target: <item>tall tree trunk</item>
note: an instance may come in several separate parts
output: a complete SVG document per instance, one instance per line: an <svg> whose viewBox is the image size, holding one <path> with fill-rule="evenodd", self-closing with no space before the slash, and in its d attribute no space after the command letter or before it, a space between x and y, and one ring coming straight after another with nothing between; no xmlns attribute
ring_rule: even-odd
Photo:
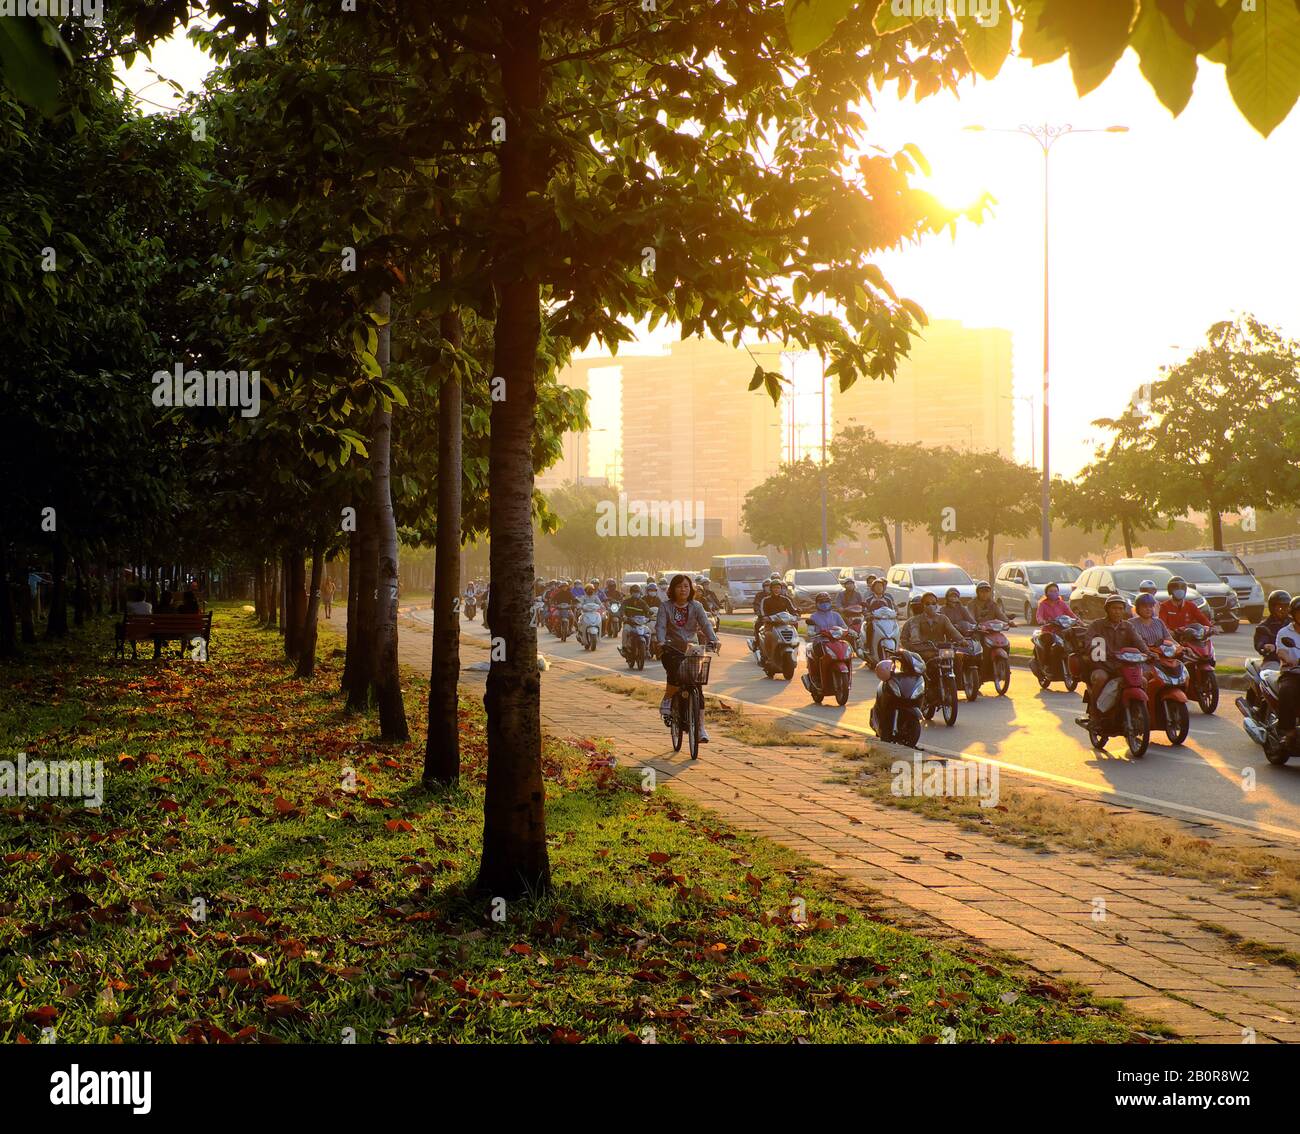
<svg viewBox="0 0 1300 1134"><path fill-rule="evenodd" d="M53 586L47 620L46 639L62 638L67 634L66 574L68 562L66 548L61 538L56 538L53 551Z"/></svg>
<svg viewBox="0 0 1300 1134"><path fill-rule="evenodd" d="M374 660L376 615L376 595L378 571L378 534L373 513L373 495L365 492L358 500L357 524L360 537L358 562L354 566L358 576L357 625L355 642L356 662L353 672L353 683L348 692L347 708L351 711L365 711L369 706L375 666Z"/></svg>
<svg viewBox="0 0 1300 1134"><path fill-rule="evenodd" d="M371 444L375 520L378 534L375 670L374 678L382 741L408 741L409 734L401 688L398 654L399 543L391 490L391 457L392 413L377 406ZM376 358L385 379L389 370L391 341L391 296L385 292L378 300L377 311L386 318L379 328Z"/></svg>
<svg viewBox="0 0 1300 1134"><path fill-rule="evenodd" d="M305 618L300 634L297 676L301 678L311 678L314 674L317 640L317 623L320 601L320 594L324 560L325 538L318 532L312 546L312 561L310 581L310 598L306 605Z"/></svg>
<svg viewBox="0 0 1300 1134"><path fill-rule="evenodd" d="M360 536L358 528L354 522L353 530L349 534L349 550L347 560L347 576L345 658L340 690L348 694L354 686L358 651L356 633L359 620L358 607L358 566L360 559ZM360 509L358 497L354 495L352 499L353 517L359 517Z"/></svg>
<svg viewBox="0 0 1300 1134"><path fill-rule="evenodd" d="M0 541L0 657L11 657L17 653L15 592L16 583L11 572L11 564L9 558L5 553L4 544ZM27 585L24 579L21 585Z"/></svg>
<svg viewBox="0 0 1300 1134"><path fill-rule="evenodd" d="M994 552L995 548L995 535L991 530L987 538L987 552L986 561L988 569L988 581L991 583L994 578L995 574Z"/></svg>
<svg viewBox="0 0 1300 1134"><path fill-rule="evenodd" d="M288 552L285 562L286 595L285 608L286 619L285 630L285 655L294 661L300 653L307 606L306 577L302 548L294 547Z"/></svg>
<svg viewBox="0 0 1300 1134"><path fill-rule="evenodd" d="M1213 539L1213 548L1220 551L1224 550L1222 515L1216 506L1212 505L1210 509L1210 515Z"/></svg>
<svg viewBox="0 0 1300 1134"><path fill-rule="evenodd" d="M21 640L23 644L35 644L36 639L32 596L30 586L25 575L19 579L18 602L18 609Z"/></svg>
<svg viewBox="0 0 1300 1134"><path fill-rule="evenodd" d="M1133 558L1133 536L1132 527L1128 518L1123 516L1121 523L1122 536L1125 547L1126 557Z"/></svg>
<svg viewBox="0 0 1300 1134"><path fill-rule="evenodd" d="M462 389L449 357L439 392L438 425L438 485L433 634L426 745L423 780L427 784L457 782L460 770L458 709L459 651L459 617L456 600L460 591L461 490L462 484ZM453 349L458 349L461 341L460 316L453 308L440 317L442 336ZM449 258L444 255L441 267L444 278L448 275Z"/></svg>
<svg viewBox="0 0 1300 1134"><path fill-rule="evenodd" d="M264 579L263 564L259 561L254 565L253 578L253 594L255 618L260 624L264 617L264 595L263 591Z"/></svg>
<svg viewBox="0 0 1300 1134"><path fill-rule="evenodd" d="M277 628L281 601L281 590L278 557L271 555L268 570L270 577L270 609L267 629Z"/></svg>
<svg viewBox="0 0 1300 1134"><path fill-rule="evenodd" d="M87 589L82 556L78 555L74 561L75 580L73 593L74 625L79 628L84 626L87 609Z"/></svg>
<svg viewBox="0 0 1300 1134"><path fill-rule="evenodd" d="M939 537L936 531L931 533L932 545L932 561L937 562L939 559Z"/></svg>
<svg viewBox="0 0 1300 1134"><path fill-rule="evenodd" d="M294 583L291 552L285 548L280 555L280 569L282 581L282 589L280 631L283 639L283 647L286 658L293 659L296 655L294 643L296 629L294 619Z"/></svg>
<svg viewBox="0 0 1300 1134"><path fill-rule="evenodd" d="M516 277L498 282L493 375L504 379L503 397L492 402L490 429L489 518L489 575L494 593L489 614L490 637L502 647L493 651L485 698L488 722L488 761L482 857L476 887L481 893L509 898L550 891L541 755L540 696L536 633L529 616L533 586L532 469L531 440L537 396L535 371L541 330L539 281L519 264ZM534 123L541 101L539 18L529 11L506 25L498 52L507 134L499 149L501 177L500 210L525 224L530 211L529 196L544 190L546 174Z"/></svg>
<svg viewBox="0 0 1300 1134"><path fill-rule="evenodd" d="M883 537L890 566L893 566L896 562L895 553L892 540L889 532L887 523L885 519L881 518L879 522L881 533Z"/></svg>

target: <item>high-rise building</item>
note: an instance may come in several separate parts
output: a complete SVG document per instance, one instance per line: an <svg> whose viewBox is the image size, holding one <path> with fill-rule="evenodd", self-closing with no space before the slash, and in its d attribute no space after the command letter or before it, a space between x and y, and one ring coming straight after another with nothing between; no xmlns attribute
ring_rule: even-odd
<svg viewBox="0 0 1300 1134"><path fill-rule="evenodd" d="M998 452L1009 458L1014 457L1012 425L1016 403L1012 399L1012 347L1010 331L1002 328L971 328L953 320L934 320L913 342L910 357L900 360L895 380L873 381L860 378L849 390L834 395L832 418L835 433L855 424L870 428L882 440Z"/></svg>

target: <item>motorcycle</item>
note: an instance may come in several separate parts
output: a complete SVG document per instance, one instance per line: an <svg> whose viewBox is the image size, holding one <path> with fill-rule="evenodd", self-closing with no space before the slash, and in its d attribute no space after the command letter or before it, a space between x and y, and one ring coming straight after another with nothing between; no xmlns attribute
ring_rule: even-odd
<svg viewBox="0 0 1300 1134"><path fill-rule="evenodd" d="M955 648L954 657L958 687L962 690L965 700L971 702L978 699L982 682L980 676L983 653L981 640L977 637L975 623L963 622L953 624L964 639L964 644Z"/></svg>
<svg viewBox="0 0 1300 1134"><path fill-rule="evenodd" d="M853 653L863 661L868 661L866 635L864 631L864 623L863 608L859 604L854 604L841 609L840 613L854 635L854 644Z"/></svg>
<svg viewBox="0 0 1300 1134"><path fill-rule="evenodd" d="M633 613L629 622L624 625L623 644L618 651L624 658L629 670L644 670L646 661L650 654L651 627L646 616Z"/></svg>
<svg viewBox="0 0 1300 1134"><path fill-rule="evenodd" d="M850 632L837 625L817 632L806 653L808 670L802 677L802 683L817 704L821 704L825 696L833 695L838 706L846 705L852 683L853 644ZM813 624L810 619L806 624L811 628Z"/></svg>
<svg viewBox="0 0 1300 1134"><path fill-rule="evenodd" d="M474 621L476 616L477 608L476 596L472 595L466 595L464 601L463 607L465 618L470 621Z"/></svg>
<svg viewBox="0 0 1300 1134"><path fill-rule="evenodd" d="M1116 653L1113 658L1119 665L1119 673L1109 678L1097 699L1098 715L1095 721L1090 714L1076 718L1075 722L1087 731L1093 747L1102 751L1111 736L1124 735L1131 757L1141 758L1149 746L1151 724L1145 675L1147 658L1141 651L1127 648ZM1091 693L1089 688L1084 695L1085 704L1090 703Z"/></svg>
<svg viewBox="0 0 1300 1134"><path fill-rule="evenodd" d="M574 619L572 606L567 602L561 602L558 607L555 616L555 633L562 643L567 641L568 636L574 632Z"/></svg>
<svg viewBox="0 0 1300 1134"><path fill-rule="evenodd" d="M787 611L780 611L769 618L759 631L757 643L750 649L755 660L769 679L779 670L787 681L792 679L796 669L799 646L799 636L796 628L798 621L797 617Z"/></svg>
<svg viewBox="0 0 1300 1134"><path fill-rule="evenodd" d="M950 728L957 722L958 710L955 650L951 645L939 645L933 642L923 642L919 647L928 651L925 660L926 677L925 692L921 708L926 721L932 720L937 710L941 711L944 724Z"/></svg>
<svg viewBox="0 0 1300 1134"><path fill-rule="evenodd" d="M614 637L620 634L622 627L622 603L618 600L613 600L609 602L605 619L605 632L606 636Z"/></svg>
<svg viewBox="0 0 1300 1134"><path fill-rule="evenodd" d="M1277 665L1264 666L1260 659L1251 659L1244 664L1247 687L1245 696L1236 699L1235 704L1244 717L1243 727L1252 740L1262 747L1269 764L1281 766L1294 756L1300 756L1300 744L1286 744L1282 738L1282 732L1278 722L1279 694L1278 684L1282 671Z"/></svg>
<svg viewBox="0 0 1300 1134"><path fill-rule="evenodd" d="M1149 676L1147 686L1148 699L1153 726L1164 730L1170 743L1175 746L1183 744L1189 732L1190 720L1186 688L1188 676L1181 657L1182 650L1175 642L1165 641L1152 648L1154 656L1147 668Z"/></svg>
<svg viewBox="0 0 1300 1134"><path fill-rule="evenodd" d="M870 662L880 662L888 659L898 649L899 631L898 614L890 604L877 608L866 615L871 621L870 642L867 648L866 660Z"/></svg>
<svg viewBox="0 0 1300 1134"><path fill-rule="evenodd" d="M533 608L533 624L535 628L540 629L545 625L546 619L546 607L543 599L539 598L534 601Z"/></svg>
<svg viewBox="0 0 1300 1134"><path fill-rule="evenodd" d="M1220 695L1216 672L1216 661L1213 645L1210 638L1221 631L1217 628L1212 628L1193 623L1178 631L1177 641L1184 647L1184 660L1189 672L1188 697L1197 702L1203 714L1213 714L1218 706Z"/></svg>
<svg viewBox="0 0 1300 1134"><path fill-rule="evenodd" d="M1060 615L1034 632L1031 638L1033 649L1029 667L1043 689L1047 689L1053 681L1063 681L1068 691L1073 692L1084 676L1079 657L1085 646L1086 628L1080 620L1069 615Z"/></svg>
<svg viewBox="0 0 1300 1134"><path fill-rule="evenodd" d="M980 684L991 679L997 696L1005 696L1010 684L1009 641L1004 632L1013 623L999 619L990 619L977 624L976 634L982 646L978 672Z"/></svg>
<svg viewBox="0 0 1300 1134"><path fill-rule="evenodd" d="M602 633L604 615L602 604L592 599L582 603L579 613L576 637L586 650L594 651L599 643Z"/></svg>
<svg viewBox="0 0 1300 1134"><path fill-rule="evenodd" d="M920 656L909 650L904 650L877 663L875 670L880 682L869 718L870 726L880 739L916 748L919 743L926 687L926 666Z"/></svg>

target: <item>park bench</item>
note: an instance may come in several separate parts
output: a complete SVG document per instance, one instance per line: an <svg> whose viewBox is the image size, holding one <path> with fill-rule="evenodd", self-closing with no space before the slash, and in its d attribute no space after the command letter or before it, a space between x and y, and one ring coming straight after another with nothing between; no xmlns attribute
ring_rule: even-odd
<svg viewBox="0 0 1300 1134"><path fill-rule="evenodd" d="M122 623L117 626L116 656L124 658L126 642L131 642L133 659L136 655L136 642L158 640L163 643L179 640L183 645L190 643L194 637L202 638L204 644L201 659L206 661L211 629L212 613L207 612L189 613L126 614Z"/></svg>

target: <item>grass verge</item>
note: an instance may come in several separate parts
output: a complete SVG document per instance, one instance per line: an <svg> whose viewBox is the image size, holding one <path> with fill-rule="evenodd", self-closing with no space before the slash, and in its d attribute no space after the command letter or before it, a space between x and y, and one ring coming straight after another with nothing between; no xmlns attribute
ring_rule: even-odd
<svg viewBox="0 0 1300 1134"><path fill-rule="evenodd" d="M431 793L415 786L422 763L424 682L406 679L411 743L380 745L371 720L345 716L338 706L339 659L327 648L312 681L292 677L275 634L258 630L245 609L219 606L210 662L110 663L107 620L0 670L0 758L100 760L105 770L102 807L67 798L8 798L0 810L0 1037L31 1043L49 1026L61 1042L338 1042L351 1032L358 1042L1015 1042L1122 1042L1141 1038L1132 1020L1018 970L886 925L798 857L769 842L737 833L663 791L647 795L592 742L546 739L544 756L554 893L540 899L502 904L472 890L481 835L486 748L482 710L468 701L461 705L462 787Z"/></svg>

